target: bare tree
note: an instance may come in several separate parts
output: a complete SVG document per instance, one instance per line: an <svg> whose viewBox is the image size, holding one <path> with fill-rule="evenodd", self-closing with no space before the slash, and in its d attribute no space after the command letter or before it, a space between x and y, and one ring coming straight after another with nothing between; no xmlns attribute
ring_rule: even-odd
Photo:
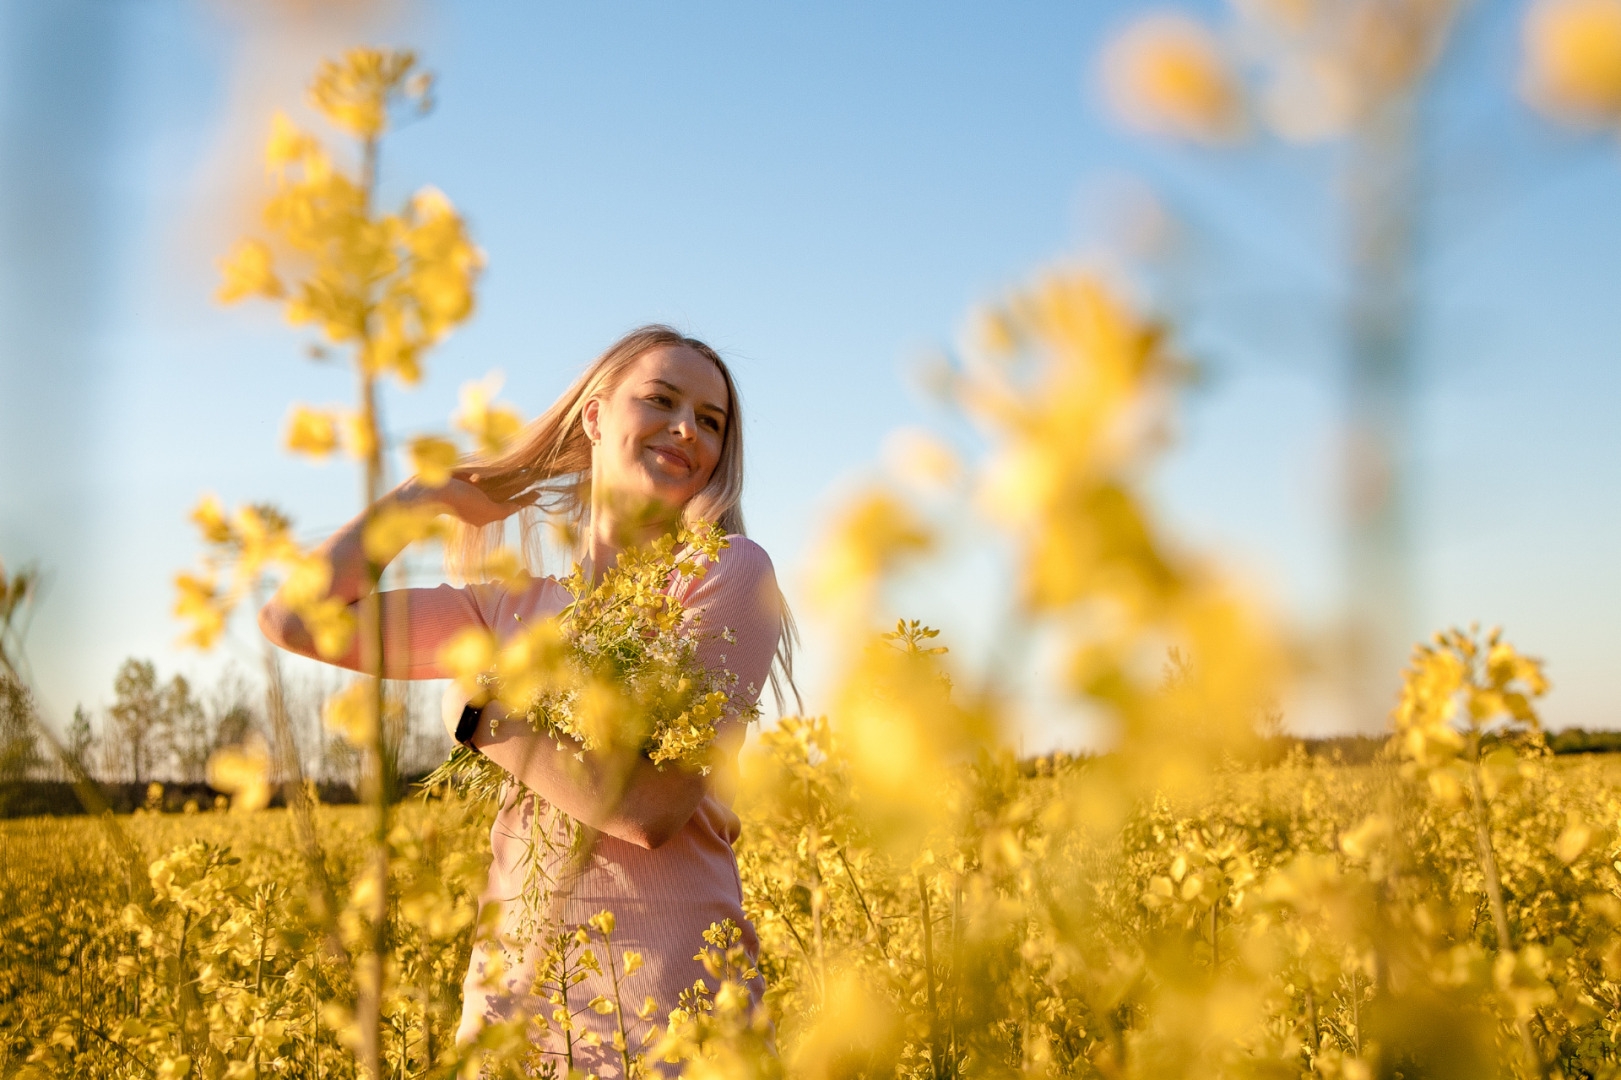
<svg viewBox="0 0 1621 1080"><path fill-rule="evenodd" d="M212 748L219 748L241 744L254 732L263 730L263 725L255 703L263 698L263 692L250 685L238 669L231 667L224 671L208 695L208 722L212 735Z"/></svg>
<svg viewBox="0 0 1621 1080"><path fill-rule="evenodd" d="M446 757L454 745L445 733L438 717L439 705L431 688L419 682L398 682L390 685L398 695L401 715L401 729L397 754L397 767L402 777L428 772Z"/></svg>
<svg viewBox="0 0 1621 1080"><path fill-rule="evenodd" d="M160 724L178 778L185 782L202 782L206 776L207 761L215 745L207 714L185 676L176 674L162 690L163 717Z"/></svg>
<svg viewBox="0 0 1621 1080"><path fill-rule="evenodd" d="M116 674L114 687L116 699L109 712L120 740L128 752L128 767L135 782L140 783L150 778L155 757L162 744L166 711L163 690L158 686L155 668L152 662L128 658Z"/></svg>
<svg viewBox="0 0 1621 1080"><path fill-rule="evenodd" d="M63 749L79 767L87 769L92 757L96 742L96 736L89 712L80 704L75 707L73 718L67 733L67 741ZM72 780L72 769L64 762L59 762L59 770L62 780Z"/></svg>

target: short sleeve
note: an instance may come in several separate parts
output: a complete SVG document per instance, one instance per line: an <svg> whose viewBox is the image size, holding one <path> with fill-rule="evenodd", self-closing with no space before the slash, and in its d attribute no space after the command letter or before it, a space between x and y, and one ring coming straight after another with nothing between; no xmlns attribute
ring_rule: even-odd
<svg viewBox="0 0 1621 1080"><path fill-rule="evenodd" d="M502 640L516 632L523 618L547 614L546 608L551 605L552 579L537 579L527 591L515 593L498 584L471 584L460 587L444 584L436 587L394 590L384 594L385 620L390 629L387 647L390 674L397 678L427 679L448 677L437 660L442 649L460 632L469 628L492 630Z"/></svg>

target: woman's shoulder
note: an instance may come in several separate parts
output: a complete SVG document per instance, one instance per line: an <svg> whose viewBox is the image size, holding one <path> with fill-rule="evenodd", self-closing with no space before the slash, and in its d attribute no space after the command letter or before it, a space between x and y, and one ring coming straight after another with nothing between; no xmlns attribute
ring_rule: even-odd
<svg viewBox="0 0 1621 1080"><path fill-rule="evenodd" d="M727 544L720 557L722 561L731 558L739 561L762 565L768 568L771 566L771 559L763 547L757 542L744 534L732 533L725 536Z"/></svg>
<svg viewBox="0 0 1621 1080"><path fill-rule="evenodd" d="M704 556L699 559L699 571L687 579L684 591L687 602L708 602L721 596L746 595L776 595L776 584L774 570L769 556L761 545L742 534L726 535L727 544L712 557Z"/></svg>
<svg viewBox="0 0 1621 1080"><path fill-rule="evenodd" d="M727 545L721 549L713 560L704 560L709 574L720 574L729 579L745 579L750 580L775 579L772 559L760 544L743 534L728 534L725 538Z"/></svg>

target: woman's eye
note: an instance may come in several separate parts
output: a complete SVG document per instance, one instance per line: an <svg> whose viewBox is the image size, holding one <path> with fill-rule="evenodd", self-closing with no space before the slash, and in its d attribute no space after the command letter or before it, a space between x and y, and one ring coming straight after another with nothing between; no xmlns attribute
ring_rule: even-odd
<svg viewBox="0 0 1621 1080"><path fill-rule="evenodd" d="M669 407L672 401L668 396L660 394L650 395L647 400L655 404L665 407Z"/></svg>
<svg viewBox="0 0 1621 1080"><path fill-rule="evenodd" d="M718 432L720 429L719 421L714 417L707 416L700 418L700 422L706 425L710 430Z"/></svg>

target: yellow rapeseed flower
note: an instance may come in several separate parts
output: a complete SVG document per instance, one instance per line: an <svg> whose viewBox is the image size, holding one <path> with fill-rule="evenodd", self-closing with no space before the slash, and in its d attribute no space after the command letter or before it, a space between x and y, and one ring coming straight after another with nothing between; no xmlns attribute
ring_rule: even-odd
<svg viewBox="0 0 1621 1080"><path fill-rule="evenodd" d="M227 610L219 594L217 584L212 578L181 572L174 578L177 595L173 610L177 617L191 624L191 628L184 638L184 642L203 649L209 649L225 629Z"/></svg>
<svg viewBox="0 0 1621 1080"><path fill-rule="evenodd" d="M396 98L414 102L420 109L427 104L430 84L415 71L416 57L413 51L355 48L348 51L341 62L323 61L310 90L310 101L335 125L364 140L379 137L387 127L389 106Z"/></svg>
<svg viewBox="0 0 1621 1080"><path fill-rule="evenodd" d="M1621 120L1621 0L1537 0L1528 9L1524 26L1525 66L1522 83L1526 95L1540 107L1557 116L1575 121L1612 123Z"/></svg>
<svg viewBox="0 0 1621 1080"><path fill-rule="evenodd" d="M250 296L278 298L284 295L285 288L273 270L273 259L269 246L262 241L250 239L241 242L221 264L223 281L216 295L221 303L231 303Z"/></svg>
<svg viewBox="0 0 1621 1080"><path fill-rule="evenodd" d="M246 744L222 748L210 756L207 765L208 783L213 787L232 796L232 810L252 811L265 807L270 801L269 769L270 763L269 750L262 739L255 739Z"/></svg>
<svg viewBox="0 0 1621 1080"><path fill-rule="evenodd" d="M295 405L289 414L284 435L284 446L291 452L322 458L330 455L337 445L337 428L333 413L328 410L320 410L301 405Z"/></svg>
<svg viewBox="0 0 1621 1080"><path fill-rule="evenodd" d="M459 453L455 444L449 440L433 436L421 436L412 440L409 445L409 452L413 470L419 480L428 487L441 487L449 481L452 470L459 460Z"/></svg>
<svg viewBox="0 0 1621 1080"><path fill-rule="evenodd" d="M1210 28L1181 14L1157 13L1140 18L1109 42L1103 61L1104 88L1111 106L1130 124L1153 133L1213 142L1232 139L1243 129L1243 90L1224 48Z"/></svg>
<svg viewBox="0 0 1621 1080"><path fill-rule="evenodd" d="M363 545L368 558L379 564L386 564L408 546L430 537L444 535L447 523L434 508L425 506L406 506L390 503L373 512L366 521L363 533Z"/></svg>
<svg viewBox="0 0 1621 1080"><path fill-rule="evenodd" d="M322 707L322 722L327 731L343 736L352 746L361 747L367 746L376 730L378 704L375 681L361 678L342 691L328 698Z"/></svg>
<svg viewBox="0 0 1621 1080"><path fill-rule="evenodd" d="M289 165L301 162L308 155L319 150L319 144L311 137L295 126L283 111L277 109L272 118L272 131L266 145L265 154L267 166L274 172L282 171Z"/></svg>
<svg viewBox="0 0 1621 1080"><path fill-rule="evenodd" d="M441 650L437 658L438 663L448 676L456 681L463 692L475 697L482 697L482 687L477 681L479 676L491 671L495 667L496 653L496 641L494 635L484 628L470 627L458 632Z"/></svg>
<svg viewBox="0 0 1621 1080"><path fill-rule="evenodd" d="M522 417L512 407L495 404L493 400L502 385L503 377L500 372L492 372L483 379L464 383L460 391L460 409L453 418L455 424L474 438L482 452L489 454L499 453L523 426Z"/></svg>

